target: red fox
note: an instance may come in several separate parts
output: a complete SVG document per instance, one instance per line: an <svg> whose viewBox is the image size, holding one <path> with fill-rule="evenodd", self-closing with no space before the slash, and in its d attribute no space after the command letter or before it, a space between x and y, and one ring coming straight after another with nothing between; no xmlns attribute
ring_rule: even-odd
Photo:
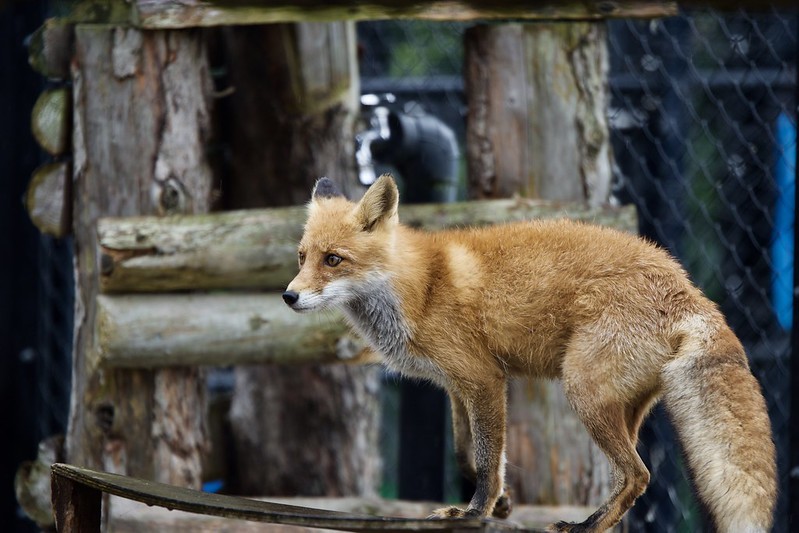
<svg viewBox="0 0 799 533"><path fill-rule="evenodd" d="M398 190L391 176L383 175L356 204L345 199L331 180L322 177L315 185L298 254L300 271L282 296L293 311L306 312L335 307L341 309L353 327L397 372L433 381L449 392L457 456L465 475L475 480L476 490L466 509L451 507L436 510L432 517L508 516L511 504L504 487L507 380L516 375L562 380L566 396L594 440L609 459L615 482L610 498L582 523L555 523L550 532L603 531L615 525L647 487L650 475L636 451L639 427L655 401L662 398L676 428L699 495L720 532L763 532L770 531L776 496L775 450L765 403L742 346L715 305L691 283L682 269L665 251L637 237L605 228L565 221L538 221L429 233L402 226L398 220Z"/></svg>

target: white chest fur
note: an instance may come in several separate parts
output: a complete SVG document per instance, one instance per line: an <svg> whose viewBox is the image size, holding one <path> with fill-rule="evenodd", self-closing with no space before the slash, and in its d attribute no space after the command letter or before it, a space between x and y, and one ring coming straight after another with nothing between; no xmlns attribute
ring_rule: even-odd
<svg viewBox="0 0 799 533"><path fill-rule="evenodd" d="M345 313L354 329L377 351L383 356L388 367L407 376L429 379L443 385L445 380L442 372L427 356L410 353L409 347L412 332L402 313L399 300L388 279L381 276L356 289L355 294L344 307Z"/></svg>

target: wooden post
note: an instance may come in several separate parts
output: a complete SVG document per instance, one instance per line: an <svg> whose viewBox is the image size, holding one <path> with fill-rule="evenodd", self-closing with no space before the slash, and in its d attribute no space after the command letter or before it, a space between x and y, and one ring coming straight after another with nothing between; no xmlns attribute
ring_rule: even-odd
<svg viewBox="0 0 799 533"><path fill-rule="evenodd" d="M342 182L353 197L360 193L354 185L354 122L359 105L355 50L355 34L352 22L287 24L230 28L226 30L230 79L236 90L229 102L233 126L231 140L232 176L223 190L222 205L232 208L302 204L308 201L312 184L323 174ZM268 365L236 368L236 386L230 416L235 442L238 480L237 491L250 494L361 495L374 493L379 475L378 434L378 413L379 371L376 366L310 365L295 367Z"/></svg>
<svg viewBox="0 0 799 533"><path fill-rule="evenodd" d="M515 195L556 200L582 200L593 206L608 202L611 175L609 136L605 116L608 100L606 83L607 59L604 23L571 22L476 26L466 32L466 81L469 110L467 141L470 194L472 198L497 198ZM559 505L570 504L599 504L610 490L609 467L601 451L592 442L563 395L560 384L528 380L514 380L509 393L508 483L519 502Z"/></svg>
<svg viewBox="0 0 799 533"><path fill-rule="evenodd" d="M63 533L79 532L84 533L99 533L101 529L101 523L102 491L77 482L69 478L53 473L51 477L52 485L51 489L52 495L52 503L55 520L56 531Z"/></svg>
<svg viewBox="0 0 799 533"><path fill-rule="evenodd" d="M73 208L76 270L76 305L72 395L67 441L67 462L195 488L201 484L200 459L206 448L204 378L199 369L176 368L153 371L103 369L98 363L98 342L95 325L101 265L97 243L97 221L100 216L176 213L201 213L208 210L211 175L205 156L205 138L209 125L210 80L201 31L144 31L103 26L77 26L75 34L75 54L72 64L74 107L73 148L74 201Z"/></svg>
<svg viewBox="0 0 799 533"><path fill-rule="evenodd" d="M609 136L605 114L608 106L606 33L604 23L570 22L479 26L471 28L466 35L467 63L466 81L469 103L467 142L470 194L472 198L501 198L519 194L524 197L552 200L585 201L593 207L608 202L611 181Z"/></svg>
<svg viewBox="0 0 799 533"><path fill-rule="evenodd" d="M230 80L235 92L230 99L231 122L230 133L232 178L223 187L222 206L236 209L267 206L303 205L307 202L315 180L322 176L334 178L345 187L345 193L355 197L363 193L354 184L354 123L359 107L354 23L338 22L334 23L306 23L226 28L225 37L230 65Z"/></svg>

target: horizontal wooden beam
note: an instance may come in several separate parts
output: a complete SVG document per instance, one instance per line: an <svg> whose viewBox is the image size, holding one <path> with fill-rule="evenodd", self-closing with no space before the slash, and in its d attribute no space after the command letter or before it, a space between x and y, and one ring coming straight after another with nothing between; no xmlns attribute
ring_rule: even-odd
<svg viewBox="0 0 799 533"><path fill-rule="evenodd" d="M115 533L136 533L142 531L190 531L200 533L224 531L228 533L291 533L283 526L231 520L217 517L161 508L113 496L110 505L110 523ZM348 513L409 518L427 517L442 503L395 500L365 497L278 498L269 497L259 499L281 504L315 508ZM559 521L582 522L595 508L584 506L543 506L515 504L510 522L524 528L525 532L544 531L548 525Z"/></svg>
<svg viewBox="0 0 799 533"><path fill-rule="evenodd" d="M135 478L86 469L71 465L57 463L52 466L53 483L72 483L91 491L98 491L151 505L193 513L236 519L304 527L330 529L365 533L376 532L392 533L429 531L442 533L464 531L489 532L518 531L524 529L511 522L472 518L426 520L422 518L406 518L359 515L321 509L303 507L220 494L211 494L171 485ZM70 501L68 492L62 498L54 497L55 508L66 507L76 510L83 501ZM98 503L89 507L98 523L100 516L99 493L96 498ZM58 529L62 531L79 531L76 529Z"/></svg>
<svg viewBox="0 0 799 533"><path fill-rule="evenodd" d="M593 0L560 2L555 0L441 0L429 2L420 2L408 0L372 0L364 2L337 0L182 0L79 0L72 3L67 18L77 23L108 23L128 25L151 29L184 28L189 27L309 21L402 19L416 19L434 21L467 21L504 19L523 20L589 20L609 18L652 18L677 15L677 3L673 1L639 0Z"/></svg>
<svg viewBox="0 0 799 533"><path fill-rule="evenodd" d="M110 293L195 291L226 289L282 290L297 273L296 248L301 236L306 214L304 207L291 207L189 216L110 218L100 220L98 226L101 266L101 290ZM637 219L634 207L612 208L589 208L581 204L548 202L522 199L507 199L486 201L401 206L400 217L404 224L433 230L454 227L490 225L503 222L544 218L570 218L618 228L630 232L637 232Z"/></svg>
<svg viewBox="0 0 799 533"><path fill-rule="evenodd" d="M183 294L98 296L97 336L99 347L99 363L107 367L146 368L205 365L218 366L264 363L327 363L338 362L353 363L378 362L377 356L349 331L340 314L333 312L320 313L313 316L299 315L288 308L278 294Z"/></svg>

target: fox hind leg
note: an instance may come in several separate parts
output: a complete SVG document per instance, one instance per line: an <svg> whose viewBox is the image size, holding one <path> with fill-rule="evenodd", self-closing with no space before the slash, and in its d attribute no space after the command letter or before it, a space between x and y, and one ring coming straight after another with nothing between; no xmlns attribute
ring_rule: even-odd
<svg viewBox="0 0 799 533"><path fill-rule="evenodd" d="M646 489L650 477L649 473L635 448L638 428L648 408L648 404L631 409L619 404L603 405L594 398L586 398L584 392L578 396L567 387L566 393L589 433L608 458L612 469L614 486L611 496L590 516L583 522L578 524L559 522L550 526L548 531L561 532L597 532L604 531L618 523L623 515Z"/></svg>

